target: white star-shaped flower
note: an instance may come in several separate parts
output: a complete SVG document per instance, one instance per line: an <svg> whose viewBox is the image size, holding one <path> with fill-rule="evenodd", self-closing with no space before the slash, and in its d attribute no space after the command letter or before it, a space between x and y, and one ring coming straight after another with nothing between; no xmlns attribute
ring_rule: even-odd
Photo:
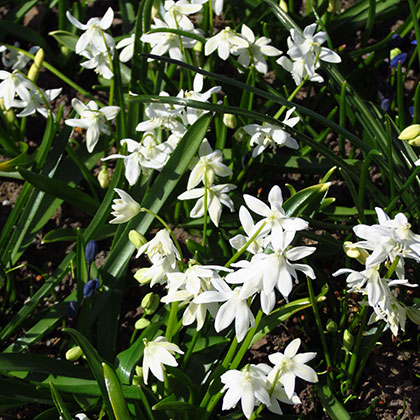
<svg viewBox="0 0 420 420"><path fill-rule="evenodd" d="M121 189L115 188L114 190L120 197L120 199L115 199L112 206L113 212L111 213L115 218L108 223L114 224L118 224L127 222L135 216L140 212L141 208L140 204L133 199L130 195Z"/></svg>
<svg viewBox="0 0 420 420"><path fill-rule="evenodd" d="M152 373L158 380L164 382L164 372L165 368L164 365L173 366L177 366L178 364L173 353L184 354L176 344L168 342L166 338L161 335L152 341L148 341L145 337L143 340L144 344L143 363L143 378L146 385L148 382L149 369Z"/></svg>

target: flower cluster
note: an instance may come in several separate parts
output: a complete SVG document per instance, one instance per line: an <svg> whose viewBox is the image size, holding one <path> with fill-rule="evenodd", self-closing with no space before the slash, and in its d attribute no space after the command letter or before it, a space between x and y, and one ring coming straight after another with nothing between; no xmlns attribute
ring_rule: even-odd
<svg viewBox="0 0 420 420"><path fill-rule="evenodd" d="M315 23L306 27L302 34L295 29L291 29L290 36L287 41L288 45L288 49L287 53L290 58L284 56L280 57L277 61L283 68L291 73L297 86L307 77L311 81L318 82L322 82L324 78L315 72L320 66L320 60L331 63L340 63L341 59L338 54L327 48L320 45L326 41L327 37L326 33L321 31L315 34L317 24Z"/></svg>
<svg viewBox="0 0 420 420"><path fill-rule="evenodd" d="M255 406L263 404L271 411L281 415L282 411L278 401L288 404L298 404L301 402L294 390L296 377L299 377L309 382L316 383L318 380L316 372L310 367L305 364L315 357L316 353L311 352L296 354L301 343L301 339L295 339L286 347L284 354L279 352L268 356L269 361L275 366L270 366L264 363L247 365L241 370L229 370L221 376L221 380L224 385L223 391L226 391L223 402L222 410L232 409L241 399L241 404L242 410L246 418L250 418Z"/></svg>
<svg viewBox="0 0 420 420"><path fill-rule="evenodd" d="M222 152L218 150L213 151L207 140L205 138L199 150L199 158L194 160L191 174L188 182L187 191L178 196L178 199L183 200L199 198L196 204L190 213L190 217L195 218L203 217L205 212L205 201L206 199L208 212L213 223L218 227L222 211L222 204L226 205L232 212L235 208L232 200L226 193L236 188L234 184L229 184L213 185L215 176L232 176L232 172L227 166L222 163ZM205 187L192 189L201 182Z"/></svg>
<svg viewBox="0 0 420 420"><path fill-rule="evenodd" d="M108 8L105 14L102 18L95 17L88 20L86 24L80 22L67 11L66 15L69 21L77 28L84 31L78 40L75 47L75 52L88 60L81 63L81 66L88 69L93 69L107 80L113 78L112 63L112 59L115 47L115 42L111 35L105 32L111 27L114 16L114 12L112 8Z"/></svg>
<svg viewBox="0 0 420 420"><path fill-rule="evenodd" d="M340 269L332 275L336 276L350 272L346 280L349 291L361 293L368 296L368 303L374 310L368 324L381 320L385 321L395 336L400 328L405 329L406 316L411 314L413 310L405 305L396 298L395 291L391 289L392 286L401 285L413 287L418 286L409 283L405 276L405 259L408 258L420 262L420 235L412 233L407 217L402 213L398 213L393 220L380 208L375 208L379 224L369 225L361 224L353 228L356 235L363 240L355 243L346 243L345 248L347 255L354 258L365 265L365 269L361 271L349 269ZM386 276L381 275L381 270L391 265L398 277L392 281L389 277L393 274L389 269ZM413 316L412 321L417 322Z"/></svg>

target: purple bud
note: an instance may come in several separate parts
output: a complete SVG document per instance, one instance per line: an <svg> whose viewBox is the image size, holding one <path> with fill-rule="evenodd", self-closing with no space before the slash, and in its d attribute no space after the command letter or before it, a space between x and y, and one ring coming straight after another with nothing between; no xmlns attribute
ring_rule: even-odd
<svg viewBox="0 0 420 420"><path fill-rule="evenodd" d="M409 108L409 112L412 118L413 116L414 118L414 106L410 106Z"/></svg>
<svg viewBox="0 0 420 420"><path fill-rule="evenodd" d="M96 291L99 287L99 281L96 277L96 279L90 280L85 284L83 292L84 293L84 297L87 298L91 297Z"/></svg>
<svg viewBox="0 0 420 420"><path fill-rule="evenodd" d="M94 240L92 240L88 242L85 249L85 256L87 263L90 263L94 261L95 257L98 252L98 245L96 241Z"/></svg>
<svg viewBox="0 0 420 420"><path fill-rule="evenodd" d="M66 314L67 318L72 319L73 319L76 317L77 311L77 304L75 300L71 300L67 308Z"/></svg>
<svg viewBox="0 0 420 420"><path fill-rule="evenodd" d="M407 53L400 53L393 58L390 63L390 66L396 68L398 67L398 63L401 62L401 64L404 64L407 58Z"/></svg>
<svg viewBox="0 0 420 420"><path fill-rule="evenodd" d="M414 40L412 41L411 42L412 45L417 45L417 40Z"/></svg>
<svg viewBox="0 0 420 420"><path fill-rule="evenodd" d="M381 101L381 105L380 105L382 110L386 112L390 109L390 106L391 102L389 98L385 98Z"/></svg>

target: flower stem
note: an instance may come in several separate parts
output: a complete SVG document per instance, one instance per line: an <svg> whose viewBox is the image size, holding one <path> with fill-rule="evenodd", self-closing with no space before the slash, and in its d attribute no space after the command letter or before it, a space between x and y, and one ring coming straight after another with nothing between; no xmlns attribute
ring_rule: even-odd
<svg viewBox="0 0 420 420"><path fill-rule="evenodd" d="M204 215L203 232L202 241L201 245L204 247L206 243L207 228L207 224L208 200L208 188L206 168L205 167L204 180Z"/></svg>
<svg viewBox="0 0 420 420"><path fill-rule="evenodd" d="M238 259L249 246L256 238L265 226L266 222L264 222L256 232L250 238L245 245L238 250L228 261L225 265L226 269L227 268Z"/></svg>
<svg viewBox="0 0 420 420"><path fill-rule="evenodd" d="M168 323L167 326L165 336L169 342L171 342L173 335L174 337L175 332L177 320L178 302L172 302L171 304Z"/></svg>

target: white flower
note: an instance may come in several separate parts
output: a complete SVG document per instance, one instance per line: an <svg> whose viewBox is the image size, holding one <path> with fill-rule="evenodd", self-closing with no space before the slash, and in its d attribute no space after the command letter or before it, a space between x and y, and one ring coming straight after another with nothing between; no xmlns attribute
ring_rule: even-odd
<svg viewBox="0 0 420 420"><path fill-rule="evenodd" d="M266 373L269 368L266 364L251 365L247 364L241 371L237 370L229 370L219 377L224 385L222 392L226 391L224 396L222 410L228 410L232 408L241 400L241 404L242 410L246 418L250 418L254 409L255 405L262 403L266 405L270 405L270 398L267 389Z"/></svg>
<svg viewBox="0 0 420 420"><path fill-rule="evenodd" d="M158 55L163 55L168 52L170 57L184 62L184 57L181 48L181 40L182 42L182 48L192 48L197 42L196 40L188 37L178 35L174 33L164 32L159 32L155 33L147 33L142 35L141 42L150 43L152 47L151 54ZM152 25L152 29L166 28L179 29L175 26L172 26L162 20L155 18L155 25ZM152 59L148 60L152 62Z"/></svg>
<svg viewBox="0 0 420 420"><path fill-rule="evenodd" d="M230 208L231 211L234 211L234 204L230 197L226 193L236 188L236 186L232 184L222 184L220 185L213 185L207 188L207 208L212 222L218 227L222 211L222 204ZM178 199L185 200L199 198L196 204L190 213L190 217L197 218L204 216L204 197L206 188L196 188L198 189L189 190L178 196Z"/></svg>
<svg viewBox="0 0 420 420"><path fill-rule="evenodd" d="M13 100L13 106L17 107L24 108L16 117L25 117L31 115L38 111L43 117L48 118L48 110L45 101L50 102L56 98L61 92L63 88L53 89L44 91L40 89L42 93L43 98L38 91L34 90L30 92L30 96L28 101L23 101Z"/></svg>
<svg viewBox="0 0 420 420"><path fill-rule="evenodd" d="M229 240L230 243L233 248L238 250L242 248L250 239L254 235L256 231L256 226L249 211L243 206L241 206L239 212L239 218L246 235L239 234ZM248 246L247 250L253 254L257 253L262 252L264 244L264 235L260 232L257 236Z"/></svg>
<svg viewBox="0 0 420 420"><path fill-rule="evenodd" d="M32 82L27 79L21 74L16 71L11 73L4 70L0 70L0 80L4 80L0 84L0 98L3 98L5 109L8 110L13 106L13 102L16 94L18 95L20 99L24 102L28 102L30 99L30 91L35 90L35 87Z"/></svg>
<svg viewBox="0 0 420 420"><path fill-rule="evenodd" d="M246 68L248 68L251 62L255 65L255 69L259 72L264 74L267 73L268 68L264 56L277 56L281 54L281 51L272 46L268 45L271 41L271 39L264 37L262 37L256 40L253 32L247 25L243 24L241 30L241 34L248 42L248 46L245 48L239 48L231 53L238 56L238 62Z"/></svg>
<svg viewBox="0 0 420 420"><path fill-rule="evenodd" d="M212 1L212 5L214 13L217 15L221 15L223 11L224 0L210 0Z"/></svg>
<svg viewBox="0 0 420 420"><path fill-rule="evenodd" d="M81 63L80 65L85 68L90 69L94 69L94 71L106 79L110 79L114 76L110 66L110 58L107 52L100 52L93 54L90 50L86 50L82 51L81 55L88 59L88 60ZM111 60L113 56L113 51L111 51Z"/></svg>
<svg viewBox="0 0 420 420"><path fill-rule="evenodd" d="M272 383L277 381L284 385L285 392L288 398L293 398L296 377L299 377L309 382L316 383L318 380L316 372L310 367L306 365L306 363L316 357L316 353L312 352L297 354L298 349L302 341L298 338L292 341L286 348L283 354L279 352L268 356L269 360L274 366L267 379Z"/></svg>
<svg viewBox="0 0 420 420"><path fill-rule="evenodd" d="M224 177L232 175L232 171L227 166L222 163L223 157L222 152L218 150L213 151L206 138L204 139L199 150L199 159L196 159L192 162L193 168L188 181L187 190L190 190L202 182L209 187L213 184L215 175Z"/></svg>
<svg viewBox="0 0 420 420"><path fill-rule="evenodd" d="M31 59L31 58L25 55L21 52L13 49L8 49L4 46L0 46L0 51L2 54L2 62L5 67L11 67L12 70L20 70L24 69ZM34 55L40 47L34 46L29 49L29 53ZM15 47L19 48L20 44L17 41L13 43Z"/></svg>
<svg viewBox="0 0 420 420"><path fill-rule="evenodd" d="M263 126L252 124L242 127L251 137L250 144L251 146L256 145L253 151L252 155L254 158L261 154L268 146L274 151L276 151L277 147L287 147L298 150L299 146L296 140L289 134L280 127L266 122ZM283 124L293 128L299 121L299 117L290 118L291 114L295 111L295 107L294 107L287 111Z"/></svg>
<svg viewBox="0 0 420 420"><path fill-rule="evenodd" d="M122 47L122 50L119 57L121 62L126 62L132 59L132 58L134 51L134 44L135 40L134 38L134 34L133 34L129 37L125 38L118 42L117 46L116 44L116 49L121 49Z"/></svg>
<svg viewBox="0 0 420 420"><path fill-rule="evenodd" d="M194 100L205 102L208 101L212 94L219 92L221 90L221 86L216 86L202 93L201 92L203 88L203 75L198 72L194 78L193 85L193 91L186 91L182 90L178 93L177 97ZM188 107L182 113L181 117L185 125L191 125L202 115L208 111L196 108Z"/></svg>
<svg viewBox="0 0 420 420"><path fill-rule="evenodd" d="M254 326L255 320L247 301L251 294L242 293L242 287L236 287L233 291L222 278L213 278L211 282L216 290L214 291L205 291L195 298L193 302L198 304L216 302L225 302L219 309L216 316L214 326L216 331L219 332L229 326L235 320L235 330L238 343L243 340L249 328Z"/></svg>
<svg viewBox="0 0 420 420"><path fill-rule="evenodd" d="M175 268L176 264L176 260L180 260L181 259L178 251L176 247L173 242L169 232L165 229L161 229L157 233L153 239L140 247L136 256L137 258L144 253L148 256L149 260L154 264L159 262L163 259L167 259L171 267Z"/></svg>
<svg viewBox="0 0 420 420"><path fill-rule="evenodd" d="M149 119L138 124L135 131L151 131L157 128L167 128L174 134L180 137L182 137L186 130L186 128L181 121L181 114L183 110L183 106L173 106L169 104L161 103L152 103L145 107L145 114ZM162 91L158 96L170 96L167 92Z"/></svg>
<svg viewBox="0 0 420 420"><path fill-rule="evenodd" d="M288 217L282 207L283 201L282 193L279 186L273 186L269 193L268 198L270 204L270 208L262 201L250 195L246 194L243 197L249 209L260 215L266 217L256 224L256 229L258 229L263 222L265 225L263 232L270 232L275 236L281 235L283 230L296 232L308 228L308 223L302 219L294 217Z"/></svg>
<svg viewBox="0 0 420 420"><path fill-rule="evenodd" d="M325 32L319 32L314 35L317 24L315 23L304 28L303 37L300 32L293 28L290 30L291 38L290 36L291 41L289 47L288 54L293 60L305 56L314 57L314 62L318 56L319 60L320 60L332 63L340 63L341 59L339 55L327 48L321 46L327 39Z"/></svg>
<svg viewBox="0 0 420 420"><path fill-rule="evenodd" d="M316 73L316 69L320 66L319 62L315 63L314 57L310 56L299 57L292 61L285 56L281 56L276 62L280 65L287 71L291 73L296 85L300 84L304 78L308 76L309 81L321 83L324 80L323 77Z"/></svg>
<svg viewBox="0 0 420 420"><path fill-rule="evenodd" d="M114 187L114 191L120 196L120 199L114 199L114 204L111 206L114 211L110 213L115 217L109 223L113 224L117 224L124 223L128 221L138 214L141 210L140 204L135 201L129 194L122 190Z"/></svg>
<svg viewBox="0 0 420 420"><path fill-rule="evenodd" d="M249 42L240 36L233 30L228 26L217 34L206 41L204 53L205 52L205 56L209 55L217 49L218 55L222 60L226 60L230 54L234 49L238 47L247 48Z"/></svg>
<svg viewBox="0 0 420 420"><path fill-rule="evenodd" d="M69 21L77 28L85 31L77 41L75 50L78 55L89 49L93 56L99 53L103 53L107 51L107 47L111 49L114 47L115 43L112 37L104 31L110 28L115 14L110 6L103 17L104 18L92 18L84 25L71 15L69 11L65 12Z"/></svg>
<svg viewBox="0 0 420 420"><path fill-rule="evenodd" d="M135 185L142 171L143 172L148 173L148 169L152 169L161 170L168 160L170 155L173 150L171 146L168 142L163 143L159 143L156 134L153 132L145 132L140 142L128 138L120 140L121 145L127 144L128 155L114 154L102 159L104 161L111 159L118 158L124 159L125 171L125 176L131 186Z"/></svg>
<svg viewBox="0 0 420 420"><path fill-rule="evenodd" d="M188 19L187 15L194 14L200 11L204 2L199 2L191 3L187 0L179 0L176 2L172 0L166 0L164 3L165 12L164 19L169 25L171 27L188 31L193 31L194 27L193 23Z"/></svg>
<svg viewBox="0 0 420 420"><path fill-rule="evenodd" d="M143 373L144 383L147 384L148 380L149 368L153 375L159 380L163 382L164 380L164 372L165 368L164 365L173 366L177 366L178 364L173 355L174 353L183 354L185 353L175 344L168 342L166 338L161 335L151 342L144 338L143 340L144 344L143 363Z"/></svg>
<svg viewBox="0 0 420 420"><path fill-rule="evenodd" d="M73 107L81 117L80 119L68 119L64 122L70 126L83 128L87 128L86 139L86 144L88 152L92 152L98 141L100 133L110 134L106 121L112 120L119 113L120 109L118 106L106 106L98 110L98 105L93 101L91 101L86 105L76 98L71 101Z"/></svg>

